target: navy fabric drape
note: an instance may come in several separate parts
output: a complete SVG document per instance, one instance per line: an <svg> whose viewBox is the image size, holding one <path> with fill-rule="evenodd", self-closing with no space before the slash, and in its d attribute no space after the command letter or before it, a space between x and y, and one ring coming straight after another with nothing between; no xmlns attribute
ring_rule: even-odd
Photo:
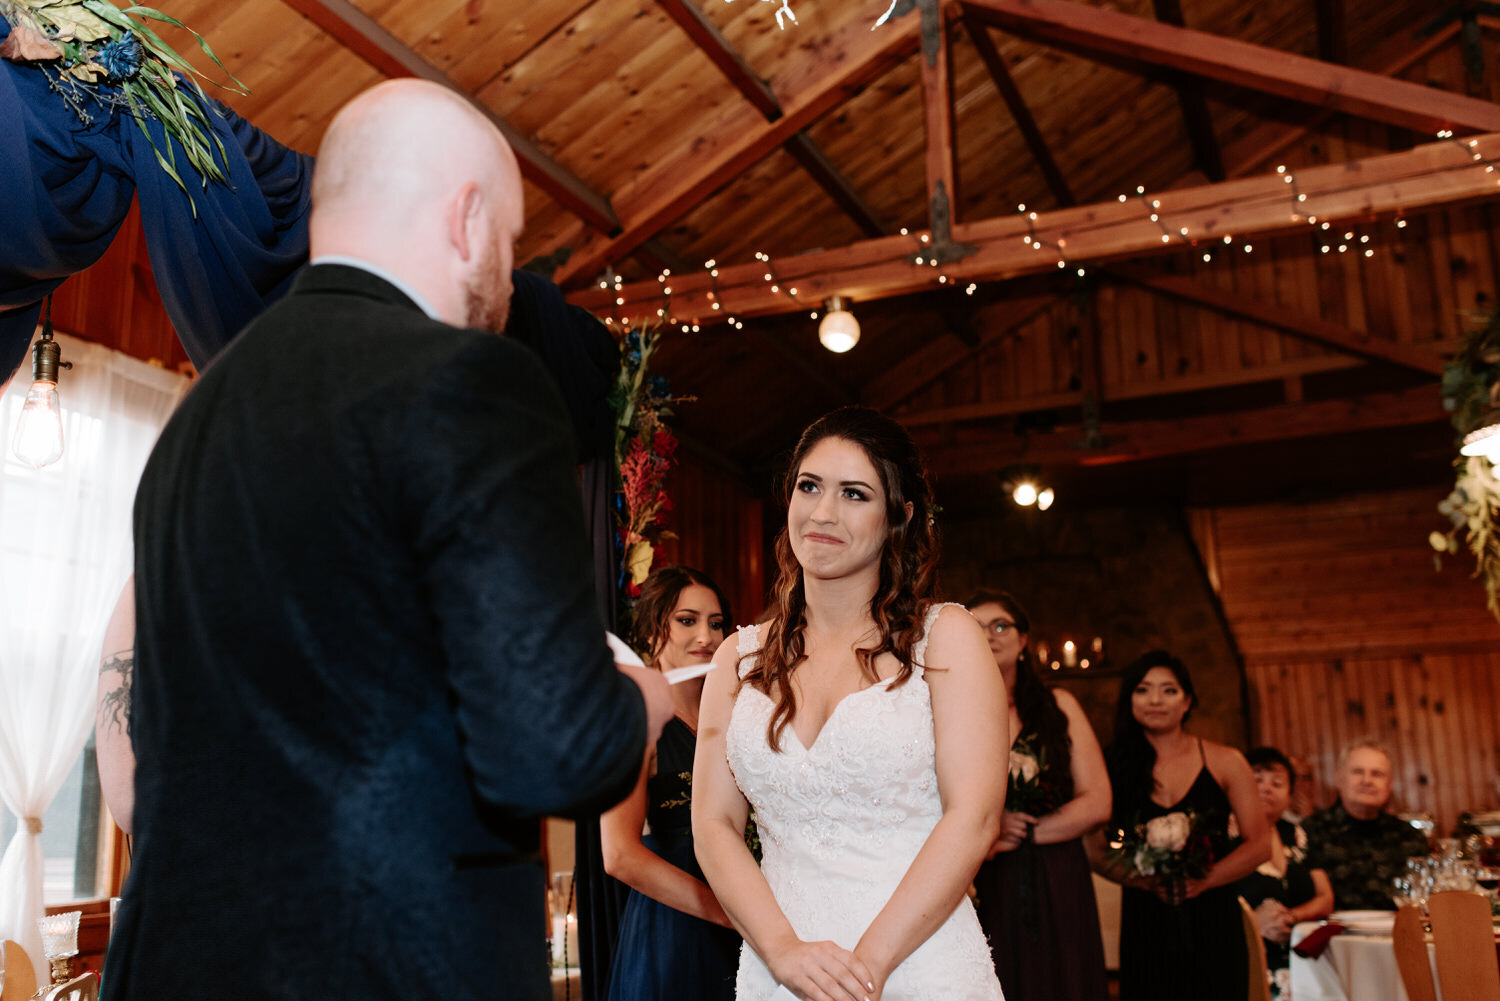
<svg viewBox="0 0 1500 1001"><path fill-rule="evenodd" d="M177 170L192 193L192 199L159 167L152 147L131 115L90 102L85 107L95 121L86 125L50 86L42 69L0 60L0 181L4 186L4 223L0 227L0 382L20 365L33 332L42 299L69 276L98 261L115 236L135 194L139 195L143 227L158 287L169 316L191 360L201 368L252 318L288 289L291 277L307 257L307 209L313 158L286 148L210 97L209 117L226 149L228 184L202 185L179 146L172 144ZM166 150L168 141L159 122L147 120L157 147ZM0 19L0 39L11 29Z"/></svg>

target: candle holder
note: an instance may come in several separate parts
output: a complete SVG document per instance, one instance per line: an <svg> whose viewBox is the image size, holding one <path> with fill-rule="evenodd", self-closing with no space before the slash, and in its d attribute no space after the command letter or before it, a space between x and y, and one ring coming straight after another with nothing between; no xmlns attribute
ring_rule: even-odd
<svg viewBox="0 0 1500 1001"><path fill-rule="evenodd" d="M82 911L71 911L39 918L38 925L43 941L43 951L51 966L51 977L53 985L65 983L72 978L73 959L78 953L78 932Z"/></svg>

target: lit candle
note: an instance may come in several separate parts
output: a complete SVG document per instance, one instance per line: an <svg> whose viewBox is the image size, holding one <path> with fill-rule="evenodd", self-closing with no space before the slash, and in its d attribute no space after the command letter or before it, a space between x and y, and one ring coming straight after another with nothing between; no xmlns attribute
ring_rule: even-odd
<svg viewBox="0 0 1500 1001"><path fill-rule="evenodd" d="M1061 661L1064 667L1073 667L1077 666L1077 650L1076 646L1072 640L1066 640L1063 644Z"/></svg>

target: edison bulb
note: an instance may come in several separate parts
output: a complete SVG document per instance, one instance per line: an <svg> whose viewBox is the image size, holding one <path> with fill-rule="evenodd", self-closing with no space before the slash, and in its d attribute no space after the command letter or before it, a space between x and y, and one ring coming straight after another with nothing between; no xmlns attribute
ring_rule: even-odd
<svg viewBox="0 0 1500 1001"><path fill-rule="evenodd" d="M57 461L62 456L64 444L61 407L56 382L37 380L29 389L13 439L13 450L21 461L34 468L39 468Z"/></svg>
<svg viewBox="0 0 1500 1001"><path fill-rule="evenodd" d="M1038 493L1034 485L1024 482L1015 487L1013 494L1013 499L1019 506L1030 506L1038 502Z"/></svg>
<svg viewBox="0 0 1500 1001"><path fill-rule="evenodd" d="M1052 488L1049 487L1042 490L1037 496L1037 505L1039 510L1046 511L1051 507L1055 499L1055 494Z"/></svg>

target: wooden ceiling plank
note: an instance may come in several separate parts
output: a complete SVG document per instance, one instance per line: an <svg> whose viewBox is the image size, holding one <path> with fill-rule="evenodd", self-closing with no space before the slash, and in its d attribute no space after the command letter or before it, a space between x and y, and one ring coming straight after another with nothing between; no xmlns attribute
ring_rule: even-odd
<svg viewBox="0 0 1500 1001"><path fill-rule="evenodd" d="M1049 293L1003 303L1007 311L1005 322L985 327L980 337L978 348L970 348L955 334L947 332L910 355L899 365L869 381L864 388L863 396L868 405L881 410L892 408L961 363L972 360L976 352L1027 323L1054 304L1058 297Z"/></svg>
<svg viewBox="0 0 1500 1001"><path fill-rule="evenodd" d="M951 58L945 9L940 0L920 0L924 128L926 143L925 161L930 228L939 244L948 242L958 200L955 179Z"/></svg>
<svg viewBox="0 0 1500 1001"><path fill-rule="evenodd" d="M1002 432L979 440L950 445L924 444L923 451L929 473L937 476L994 471L1018 460L1050 465L1100 465L1181 455L1224 447L1446 421L1440 398L1434 386L1424 385L1400 391L1333 400L1287 404L1183 419L1105 423L1104 429L1112 444L1102 449L1085 450L1074 446L1081 428L1069 425L1049 434L1021 436ZM914 418L904 415L901 422L910 426Z"/></svg>
<svg viewBox="0 0 1500 1001"><path fill-rule="evenodd" d="M1067 183L1046 141L985 25L965 10L963 19L969 38L980 56L1023 137L1030 152L1058 204L1068 206L1077 204L1077 200Z"/></svg>
<svg viewBox="0 0 1500 1001"><path fill-rule="evenodd" d="M766 118L773 121L782 115L780 102L767 83L755 73L743 57L724 37L719 29L692 0L657 0L658 5L689 37L700 51L704 53L746 99Z"/></svg>
<svg viewBox="0 0 1500 1001"><path fill-rule="evenodd" d="M1237 294L1183 277L1138 267L1109 266L1108 273L1144 288L1217 311L1226 315L1254 321L1293 335L1368 359L1393 363L1426 374L1441 375L1445 359L1412 343L1372 337L1367 333L1256 297Z"/></svg>
<svg viewBox="0 0 1500 1001"><path fill-rule="evenodd" d="M1442 129L1487 132L1500 130L1500 105L1459 94L1329 63L1201 31L1168 25L1071 0L965 0L966 5L985 21L1022 36L1091 53L1109 55L1183 71L1225 83L1411 129L1431 135Z"/></svg>
<svg viewBox="0 0 1500 1001"><path fill-rule="evenodd" d="M1325 62L1344 64L1348 62L1345 8L1344 0L1315 0L1319 58Z"/></svg>
<svg viewBox="0 0 1500 1001"><path fill-rule="evenodd" d="M1214 131L1213 120L1203 92L1196 82L1181 73L1174 72L1170 77L1182 111L1185 126L1198 168L1211 182L1225 180L1222 152ZM1178 27L1186 27L1179 0L1153 0L1157 21Z"/></svg>
<svg viewBox="0 0 1500 1001"><path fill-rule="evenodd" d="M746 99L772 123L784 114L780 102L768 84L756 74L743 57L724 37L718 28L692 0L657 0L657 2ZM812 178L868 236L881 236L890 232L852 186L803 130L787 139L785 148Z"/></svg>
<svg viewBox="0 0 1500 1001"><path fill-rule="evenodd" d="M888 235L892 231L878 216L874 209L860 196L851 183L832 163L804 130L792 136L785 144L785 149L813 179L860 228L867 236L876 237Z"/></svg>
<svg viewBox="0 0 1500 1001"><path fill-rule="evenodd" d="M1225 147L1224 154L1228 178L1242 177L1256 172L1330 119L1332 112L1319 112L1300 126L1289 126L1273 121L1264 122ZM1413 42L1403 37L1389 40L1362 62L1360 68L1389 77L1396 76L1450 44L1460 31L1457 22L1446 25L1432 35Z"/></svg>
<svg viewBox="0 0 1500 1001"><path fill-rule="evenodd" d="M954 227L954 239L976 246L975 253L942 269L953 282L1001 280L1058 269L1058 245L1066 245L1066 264L1181 252L1203 240L1215 245L1231 234L1237 247L1248 237L1309 230L1303 212L1331 222L1365 220L1440 206L1500 198L1500 184L1473 156L1500 161L1500 133L1464 140L1429 143L1408 151L1297 170L1293 186L1277 173L1154 194L1161 222L1153 222L1138 198L1039 212L1035 221L1013 214ZM916 236L892 236L775 260L775 270L782 282L799 288L799 302L769 288L760 262L721 268L715 280L703 272L674 275L673 313L702 322L730 314L753 315L799 311L807 301L840 294L865 301L935 288L935 270L911 264ZM661 296L655 281L624 286L621 315L631 315L634 302L654 315ZM571 293L570 299L590 309L612 309L612 295L593 287ZM1047 249L1039 252L1022 240L1033 234ZM1306 197L1305 203L1293 200L1293 189ZM1187 238L1175 236L1181 227L1190 230Z"/></svg>
<svg viewBox="0 0 1500 1001"><path fill-rule="evenodd" d="M431 81L454 91L495 124L517 155L522 175L598 232L609 233L618 230L620 224L609 202L495 113L348 0L285 0L288 6L307 17L331 37L390 77L413 76Z"/></svg>
<svg viewBox="0 0 1500 1001"><path fill-rule="evenodd" d="M906 57L916 48L919 33L916 18L900 18L873 32L858 18L819 44L810 44L806 55L772 80L772 90L782 97L783 116L772 123L750 106L723 117L705 134L688 136L681 145L657 158L655 168L638 176L615 192L613 201L625 223L616 237L589 235L576 226L562 236L561 243L573 242L575 252L559 274L558 281L564 284L590 279L611 261L616 260L687 213L742 172Z"/></svg>

